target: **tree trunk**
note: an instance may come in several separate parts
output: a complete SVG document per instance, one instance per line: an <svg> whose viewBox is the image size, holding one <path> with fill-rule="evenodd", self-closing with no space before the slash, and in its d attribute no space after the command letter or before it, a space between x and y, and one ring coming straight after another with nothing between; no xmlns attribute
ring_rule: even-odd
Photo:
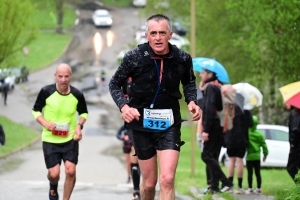
<svg viewBox="0 0 300 200"><path fill-rule="evenodd" d="M57 27L56 32L60 34L64 33L63 32L62 24L63 18L63 6L64 0L56 0L56 4L57 16Z"/></svg>

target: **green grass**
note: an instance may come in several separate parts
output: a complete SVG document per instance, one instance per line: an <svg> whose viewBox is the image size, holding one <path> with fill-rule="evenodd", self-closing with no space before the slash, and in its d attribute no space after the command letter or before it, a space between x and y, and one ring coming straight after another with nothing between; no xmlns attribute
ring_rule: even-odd
<svg viewBox="0 0 300 200"><path fill-rule="evenodd" d="M132 0L102 0L100 1L106 5L121 7L128 6L132 5Z"/></svg>
<svg viewBox="0 0 300 200"><path fill-rule="evenodd" d="M204 188L206 187L206 180L205 165L200 156L200 150L198 146L196 140L195 152L195 175L191 177L191 130L190 126L183 126L181 133L182 140L185 141L185 145L182 146L178 165L176 174L175 187L178 192L185 195L191 195L189 187ZM275 196L277 200L282 200L289 194L289 190L293 189L294 183L287 173L286 169L268 168L262 168L261 172L262 178L262 188L263 194ZM247 180L247 170L248 169L244 168L243 185L244 189L248 187ZM234 198L230 195L226 194L223 198L230 200ZM254 175L253 180L253 187L256 187L256 180ZM236 175L235 176L234 181L234 185L237 186L238 185ZM227 176L227 168L222 166L223 171ZM195 131L192 136L192 139L196 139Z"/></svg>
<svg viewBox="0 0 300 200"><path fill-rule="evenodd" d="M4 146L1 146L0 151L0 156L2 156L10 152L12 152L20 148L22 148L29 144L33 143L32 142L40 137L40 134L32 130L21 124L15 123L5 117L1 116L0 117L0 121L5 133L6 138L6 142Z"/></svg>
<svg viewBox="0 0 300 200"><path fill-rule="evenodd" d="M34 15L34 21L39 25L37 26L41 29L55 29L57 26L55 5L53 0L42 0L44 1L38 0L32 0L36 7ZM68 7L69 6L64 5L63 10L63 20L62 25L63 29L68 29L74 26L75 18L76 20L76 15L75 11Z"/></svg>
<svg viewBox="0 0 300 200"><path fill-rule="evenodd" d="M71 40L72 34L68 33L62 34L58 34L55 32L57 27L56 18L56 13L54 1L50 0L32 0L32 2L36 8L33 15L33 20L37 25L40 30L39 35L38 33L37 38L28 45L29 49L29 53L26 57L22 52L17 54L18 58L16 58L20 65L26 65L31 72L35 71L42 68L46 67L60 57L67 45ZM63 10L63 21L62 26L65 33L69 29L74 26L76 15L75 11L70 8L65 4Z"/></svg>
<svg viewBox="0 0 300 200"><path fill-rule="evenodd" d="M54 61L61 56L68 43L71 41L72 35L68 33L66 34L57 34L54 32L41 32L41 33L38 38L29 45L30 52L26 58L24 55L24 62L31 72L32 71L33 71L46 67Z"/></svg>

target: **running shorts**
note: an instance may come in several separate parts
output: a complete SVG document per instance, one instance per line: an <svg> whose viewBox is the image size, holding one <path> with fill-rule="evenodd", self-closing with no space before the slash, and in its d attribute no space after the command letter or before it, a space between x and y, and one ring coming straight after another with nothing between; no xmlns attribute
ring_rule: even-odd
<svg viewBox="0 0 300 200"><path fill-rule="evenodd" d="M246 148L227 148L227 153L229 157L233 157L244 158L246 152Z"/></svg>
<svg viewBox="0 0 300 200"><path fill-rule="evenodd" d="M151 158L156 154L156 150L173 150L180 151L180 145L181 147L184 143L181 139L181 133L180 131L181 125L177 125L179 126L174 126L164 131L155 132L151 132L136 130L132 130L133 136L133 142L136 154L140 160L146 160Z"/></svg>
<svg viewBox="0 0 300 200"><path fill-rule="evenodd" d="M131 147L127 148L129 147L123 147L123 153L125 154L129 154L131 151Z"/></svg>
<svg viewBox="0 0 300 200"><path fill-rule="evenodd" d="M65 163L67 159L71 163L77 164L78 162L79 149L79 145L78 141L71 140L65 143L59 143L61 144L43 142L43 149L45 162L47 169L51 168L57 165L57 164L61 164L62 159Z"/></svg>

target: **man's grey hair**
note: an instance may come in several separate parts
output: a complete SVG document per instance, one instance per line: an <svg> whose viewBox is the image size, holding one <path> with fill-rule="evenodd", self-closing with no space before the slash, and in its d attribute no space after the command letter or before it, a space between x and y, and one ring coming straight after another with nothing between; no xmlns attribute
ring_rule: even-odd
<svg viewBox="0 0 300 200"><path fill-rule="evenodd" d="M146 20L145 24L146 28L146 33L148 30L148 25L149 21L154 20L158 22L162 20L166 20L168 23L168 27L171 32L172 30L172 21L166 16L162 14L156 14L151 16Z"/></svg>

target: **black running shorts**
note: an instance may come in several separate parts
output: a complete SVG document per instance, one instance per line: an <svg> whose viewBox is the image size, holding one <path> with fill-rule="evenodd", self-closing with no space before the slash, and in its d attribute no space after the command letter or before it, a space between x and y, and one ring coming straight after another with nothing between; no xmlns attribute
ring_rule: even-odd
<svg viewBox="0 0 300 200"><path fill-rule="evenodd" d="M47 169L51 168L58 164L61 164L61 160L65 161L67 160L72 163L77 164L78 162L79 149L79 145L78 141L71 140L67 142L59 144L43 142L43 149L45 162Z"/></svg>
<svg viewBox="0 0 300 200"><path fill-rule="evenodd" d="M131 151L131 146L130 148L126 147L123 147L123 153L125 154L129 154Z"/></svg>
<svg viewBox="0 0 300 200"><path fill-rule="evenodd" d="M180 151L180 147L185 143L181 141L181 134L180 130L181 126L177 126L171 127L165 131L155 132L148 132L136 130L132 130L133 134L133 136L135 151L137 155L140 160L146 160L151 158L156 154L156 150L166 150L168 149Z"/></svg>
<svg viewBox="0 0 300 200"><path fill-rule="evenodd" d="M246 152L246 148L227 148L227 153L229 157L233 157L244 158Z"/></svg>

